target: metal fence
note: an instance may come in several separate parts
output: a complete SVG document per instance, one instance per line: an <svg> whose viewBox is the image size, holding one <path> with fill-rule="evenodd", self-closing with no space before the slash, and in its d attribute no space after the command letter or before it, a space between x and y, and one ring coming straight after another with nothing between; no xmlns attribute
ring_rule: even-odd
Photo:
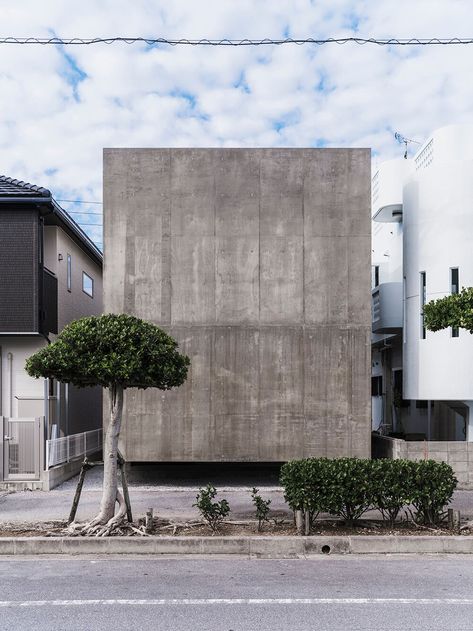
<svg viewBox="0 0 473 631"><path fill-rule="evenodd" d="M0 416L0 472L0 481L35 480L40 479L41 445L41 430L43 426L43 418L8 418Z"/></svg>
<svg viewBox="0 0 473 631"><path fill-rule="evenodd" d="M96 452L102 448L102 429L98 429L90 431L59 438L48 440L46 442L46 460L48 468L80 458L88 454Z"/></svg>

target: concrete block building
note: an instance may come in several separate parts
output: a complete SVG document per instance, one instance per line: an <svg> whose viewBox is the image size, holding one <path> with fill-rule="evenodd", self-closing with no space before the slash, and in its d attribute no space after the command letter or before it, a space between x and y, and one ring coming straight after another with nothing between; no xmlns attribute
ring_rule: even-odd
<svg viewBox="0 0 473 631"><path fill-rule="evenodd" d="M167 394L155 389L126 391L122 450L128 462L280 462L304 456L370 456L370 248L370 151L366 149L106 149L104 153L104 312L126 312L153 322L174 336L192 360L187 384Z"/></svg>

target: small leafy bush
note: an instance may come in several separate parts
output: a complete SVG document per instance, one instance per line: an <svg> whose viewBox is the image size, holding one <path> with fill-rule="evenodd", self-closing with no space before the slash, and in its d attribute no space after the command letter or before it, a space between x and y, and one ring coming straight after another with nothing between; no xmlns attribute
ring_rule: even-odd
<svg viewBox="0 0 473 631"><path fill-rule="evenodd" d="M197 508L204 521L209 525L213 532L217 532L219 526L227 516L230 510L229 502L225 499L223 499L219 502L213 501L217 494L216 488L209 483L205 488L201 488L196 498L196 502L192 505Z"/></svg>
<svg viewBox="0 0 473 631"><path fill-rule="evenodd" d="M329 512L343 518L348 526L353 526L354 522L373 506L375 499L374 486L372 478L372 460L352 458L342 458L330 461L330 491L326 507Z"/></svg>
<svg viewBox="0 0 473 631"><path fill-rule="evenodd" d="M261 532L263 528L263 522L269 521L267 516L270 510L271 499L265 500L259 495L259 489L253 487L251 494L252 500L255 507L256 517L258 521L258 531Z"/></svg>
<svg viewBox="0 0 473 631"><path fill-rule="evenodd" d="M320 512L327 510L329 496L331 491L330 468L331 461L326 458L310 458L291 461L283 465L281 469L280 481L284 489L284 496L287 503L294 512L298 510L309 513L309 521L312 526Z"/></svg>
<svg viewBox="0 0 473 631"><path fill-rule="evenodd" d="M372 461L372 483L374 487L374 506L380 510L384 520L389 522L392 528L399 514L404 507L412 502L413 494L413 488L411 480L412 465L416 464L406 460L396 460L381 459Z"/></svg>
<svg viewBox="0 0 473 631"><path fill-rule="evenodd" d="M426 525L437 525L444 516L446 506L450 503L457 483L453 470L448 463L429 460L408 463L412 466L409 484L412 489L411 503L416 511L416 522Z"/></svg>

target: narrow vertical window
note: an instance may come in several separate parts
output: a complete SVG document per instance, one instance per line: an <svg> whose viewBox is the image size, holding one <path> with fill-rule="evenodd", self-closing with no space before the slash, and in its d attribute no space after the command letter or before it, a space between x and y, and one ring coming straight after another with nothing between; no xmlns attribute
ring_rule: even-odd
<svg viewBox="0 0 473 631"><path fill-rule="evenodd" d="M421 329L420 334L421 332L421 339L426 339L426 332L424 320L424 307L426 303L426 271L420 273L420 309Z"/></svg>
<svg viewBox="0 0 473 631"><path fill-rule="evenodd" d="M406 300L406 278L404 275L403 280L403 324L402 322L403 330L403 343L407 343L407 337L406 316L407 307Z"/></svg>
<svg viewBox="0 0 473 631"><path fill-rule="evenodd" d="M450 268L450 274L451 294L459 294L459 268ZM452 327L451 332L452 337L459 337L459 327Z"/></svg>
<svg viewBox="0 0 473 631"><path fill-rule="evenodd" d="M93 298L94 292L94 284L93 280L89 275L84 272L82 272L82 288L84 292L85 293L92 298Z"/></svg>
<svg viewBox="0 0 473 631"><path fill-rule="evenodd" d="M67 291L71 292L72 280L72 266L71 255L67 253Z"/></svg>
<svg viewBox="0 0 473 631"><path fill-rule="evenodd" d="M376 265L374 268L374 287L378 287L379 283L379 265Z"/></svg>

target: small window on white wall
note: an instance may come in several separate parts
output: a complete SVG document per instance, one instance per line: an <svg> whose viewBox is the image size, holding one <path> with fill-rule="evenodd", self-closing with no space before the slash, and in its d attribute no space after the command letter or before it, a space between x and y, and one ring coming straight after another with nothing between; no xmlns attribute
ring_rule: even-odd
<svg viewBox="0 0 473 631"><path fill-rule="evenodd" d="M71 255L67 253L67 291L71 292L72 280L72 266Z"/></svg>
<svg viewBox="0 0 473 631"><path fill-rule="evenodd" d="M450 268L450 276L451 294L459 294L459 268ZM451 332L452 337L459 337L459 329L456 327L452 327Z"/></svg>
<svg viewBox="0 0 473 631"><path fill-rule="evenodd" d="M426 339L426 330L424 320L424 315L423 311L426 303L426 272L420 272L420 304L421 334L421 339Z"/></svg>
<svg viewBox="0 0 473 631"><path fill-rule="evenodd" d="M84 271L82 274L82 288L84 292L85 293L91 297L93 297L94 286L94 282L92 278L87 274Z"/></svg>
<svg viewBox="0 0 473 631"><path fill-rule="evenodd" d="M375 288L379 286L379 277L380 279L379 270L379 265L374 265L373 268L372 273L373 271L373 278L372 280L373 288Z"/></svg>

